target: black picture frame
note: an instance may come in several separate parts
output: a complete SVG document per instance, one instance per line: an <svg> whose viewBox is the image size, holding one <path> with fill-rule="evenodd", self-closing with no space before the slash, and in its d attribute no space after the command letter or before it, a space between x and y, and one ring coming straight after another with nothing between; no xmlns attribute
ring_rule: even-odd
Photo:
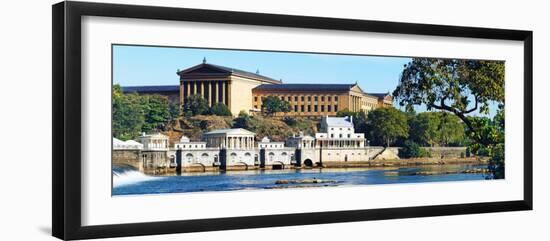
<svg viewBox="0 0 550 241"><path fill-rule="evenodd" d="M52 46L53 111L52 190L52 235L61 239L81 239L222 230L330 223L435 216L526 210L532 210L533 199L532 178L532 120L533 104L532 89L533 57L532 31L496 29L407 23L345 19L254 13L127 5L68 1L58 3L52 6L53 23ZM92 226L81 225L81 95L81 16L93 16L221 23L268 26L292 27L318 29L360 31L386 33L459 37L523 41L524 45L524 188L523 199L498 202L470 203L451 205L439 205L415 207L392 208L272 215L157 222L141 222L136 219L136 223Z"/></svg>

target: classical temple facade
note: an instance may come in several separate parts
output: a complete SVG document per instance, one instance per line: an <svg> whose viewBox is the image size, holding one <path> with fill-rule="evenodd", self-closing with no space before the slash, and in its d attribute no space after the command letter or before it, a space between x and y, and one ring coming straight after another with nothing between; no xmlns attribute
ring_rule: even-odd
<svg viewBox="0 0 550 241"><path fill-rule="evenodd" d="M275 96L290 103L291 111L283 115L312 117L333 116L340 110L346 109L356 112L368 112L377 108L391 106L393 101L391 93L367 93L357 84L327 84L323 83L309 84L286 84L279 80L259 74L233 68L208 63L204 59L202 63L177 72L179 79L179 85L167 86L126 86L121 88L125 93L152 94L167 96L170 102L177 102L181 106L185 105L186 98L192 95L199 95L207 101L209 106L219 103L225 104L236 117L241 110L250 113L262 113L263 100L269 96Z"/></svg>
<svg viewBox="0 0 550 241"><path fill-rule="evenodd" d="M203 59L203 63L177 72L180 79L180 102L184 105L187 97L191 95L199 95L208 101L209 107L217 103L222 103L229 107L232 113L236 116L241 110L250 111L252 100L251 94L253 88L263 84L281 84L281 80L276 80L259 74L207 63Z"/></svg>

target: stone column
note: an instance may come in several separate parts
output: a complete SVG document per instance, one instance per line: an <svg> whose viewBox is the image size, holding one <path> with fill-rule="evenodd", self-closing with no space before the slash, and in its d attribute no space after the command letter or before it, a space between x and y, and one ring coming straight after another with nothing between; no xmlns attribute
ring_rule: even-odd
<svg viewBox="0 0 550 241"><path fill-rule="evenodd" d="M209 92L208 97L208 101L210 108L213 105L212 100L213 93L212 90L212 82L210 81L208 81L208 90L209 88L208 94Z"/></svg>
<svg viewBox="0 0 550 241"><path fill-rule="evenodd" d="M226 96L225 88L225 84L226 86L225 82L222 82L221 87L222 85L222 89L221 92L222 100L221 102L227 105L227 103L225 103L225 94Z"/></svg>
<svg viewBox="0 0 550 241"><path fill-rule="evenodd" d="M231 110L231 80L228 80L227 83L227 104L226 102L227 107ZM248 111L247 109L246 111Z"/></svg>

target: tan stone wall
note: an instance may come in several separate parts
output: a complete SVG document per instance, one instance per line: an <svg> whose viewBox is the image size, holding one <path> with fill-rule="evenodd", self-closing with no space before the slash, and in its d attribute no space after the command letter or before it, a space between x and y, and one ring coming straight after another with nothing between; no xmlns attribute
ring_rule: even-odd
<svg viewBox="0 0 550 241"><path fill-rule="evenodd" d="M280 113L277 115L296 116L323 116L327 115L332 116L336 115L336 112L349 107L349 92L316 92L276 91L261 91L255 90L252 94L252 106L256 109L261 109L262 99L268 96L276 96L290 103L292 111L286 114Z"/></svg>
<svg viewBox="0 0 550 241"><path fill-rule="evenodd" d="M248 113L253 106L252 103L253 102L252 89L258 86L263 83L257 81L234 76L231 77L230 92L230 109L232 113L236 116L242 109Z"/></svg>

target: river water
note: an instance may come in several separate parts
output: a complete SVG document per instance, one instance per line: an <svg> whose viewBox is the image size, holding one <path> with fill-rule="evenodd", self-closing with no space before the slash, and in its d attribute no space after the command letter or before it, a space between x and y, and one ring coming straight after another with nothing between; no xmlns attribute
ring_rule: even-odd
<svg viewBox="0 0 550 241"><path fill-rule="evenodd" d="M345 185L363 185L386 184L432 182L478 180L485 180L485 174L460 173L433 175L414 175L415 173L424 171L437 172L460 172L464 170L487 167L480 165L439 165L435 166L425 166L394 168L341 168L270 170L235 171L218 173L184 173L179 176L150 177L136 171L119 167L113 167L113 184L112 195L119 195L174 193L213 191L223 191L279 188L340 186ZM310 179L327 180L327 183L287 184L275 184L277 180L303 180Z"/></svg>

